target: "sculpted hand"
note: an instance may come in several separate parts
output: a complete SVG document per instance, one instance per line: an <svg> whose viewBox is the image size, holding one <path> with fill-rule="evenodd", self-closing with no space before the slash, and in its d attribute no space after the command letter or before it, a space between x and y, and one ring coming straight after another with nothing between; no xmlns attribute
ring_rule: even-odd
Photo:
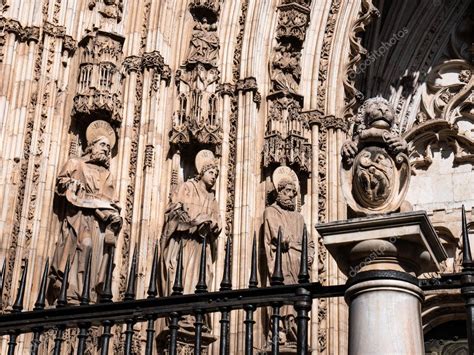
<svg viewBox="0 0 474 355"><path fill-rule="evenodd" d="M206 238L210 233L210 222L203 222L198 228L198 233L202 238Z"/></svg>
<svg viewBox="0 0 474 355"><path fill-rule="evenodd" d="M351 140L347 140L343 145L341 150L341 154L343 158L348 159L354 158L358 151L357 144L353 141Z"/></svg>
<svg viewBox="0 0 474 355"><path fill-rule="evenodd" d="M406 141L402 138L394 135L390 135L386 140L389 145L390 148L393 152L398 153L403 151L407 149L407 145Z"/></svg>
<svg viewBox="0 0 474 355"><path fill-rule="evenodd" d="M80 181L75 179L71 179L68 185L68 188L77 195L78 194L82 191L85 191L85 188L82 182Z"/></svg>

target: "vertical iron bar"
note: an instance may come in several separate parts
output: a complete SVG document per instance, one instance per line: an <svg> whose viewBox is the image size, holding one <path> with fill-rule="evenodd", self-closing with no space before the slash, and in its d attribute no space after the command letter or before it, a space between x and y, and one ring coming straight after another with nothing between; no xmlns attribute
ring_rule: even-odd
<svg viewBox="0 0 474 355"><path fill-rule="evenodd" d="M195 333L194 354L196 355L201 355L202 339L202 330L204 323L204 316L202 310L196 310L195 315L195 324L194 322L195 328Z"/></svg>
<svg viewBox="0 0 474 355"><path fill-rule="evenodd" d="M219 354L224 355L228 354L228 343L230 320L230 308L224 308L221 312L221 318L220 322L221 326L220 333L220 339ZM231 253L231 248L230 237L227 238L226 246L224 268L223 277L220 286L220 291L232 290L231 277L230 279L231 259L230 257Z"/></svg>
<svg viewBox="0 0 474 355"><path fill-rule="evenodd" d="M43 273L40 285L38 296L33 309L35 311L43 310L45 306L45 298L46 294L47 282L49 270L49 259L47 259L45 264ZM31 355L35 355L38 353L38 349L40 344L40 336L43 331L43 327L34 329L33 338L31 342Z"/></svg>
<svg viewBox="0 0 474 355"><path fill-rule="evenodd" d="M306 355L308 352L308 330L309 312L311 309L312 300L310 291L303 287L297 289L296 294L297 299L301 297L301 300L297 300L294 307L297 314L296 320L297 326L297 355ZM303 284L310 282L308 266L308 239L306 225L304 225L302 239L302 247L300 263L300 271L298 277L298 283Z"/></svg>
<svg viewBox="0 0 474 355"><path fill-rule="evenodd" d="M274 355L278 355L279 353L279 325L281 316L280 315L280 306L279 304L275 304L272 308L272 344L271 354Z"/></svg>
<svg viewBox="0 0 474 355"><path fill-rule="evenodd" d="M100 303L108 303L112 302L112 288L111 288L113 272L114 264L114 258L115 248L111 246L107 268L107 272L103 290L100 299ZM114 323L110 320L105 319L102 323L103 326L103 330L101 342L101 355L107 355L111 336L111 328Z"/></svg>
<svg viewBox="0 0 474 355"><path fill-rule="evenodd" d="M206 243L206 238L203 238L201 256L200 260L199 273L199 279L195 289L195 293L202 293L207 292L206 275Z"/></svg>
<svg viewBox="0 0 474 355"><path fill-rule="evenodd" d="M65 269L59 295L57 302L57 307L63 307L67 306L68 301L67 298L68 280L70 268L70 260L69 255L66 262L66 264Z"/></svg>
<svg viewBox="0 0 474 355"><path fill-rule="evenodd" d="M182 281L183 261L183 243L180 239L179 246L179 250L177 258L177 265L172 295L182 295L183 289ZM169 347L170 355L177 355L177 332L179 328L178 321L179 323L179 313L173 311L170 315L170 323L169 327L170 333L170 343Z"/></svg>
<svg viewBox="0 0 474 355"><path fill-rule="evenodd" d="M253 327L255 323L253 319L253 314L256 308L252 305L247 305L244 307L245 311L245 322L244 320L245 328L245 355L253 355Z"/></svg>
<svg viewBox="0 0 474 355"><path fill-rule="evenodd" d="M102 340L101 349L101 355L108 355L108 351L110 339L112 335L111 333L111 329L113 322L109 320L105 320L102 322L103 326Z"/></svg>
<svg viewBox="0 0 474 355"><path fill-rule="evenodd" d="M61 354L61 350L63 339L64 327L60 326L57 330L56 335L54 342L55 343L53 353L55 355L59 355Z"/></svg>
<svg viewBox="0 0 474 355"><path fill-rule="evenodd" d="M0 275L1 275L0 280L0 300L3 293L4 285L5 281L6 263L6 258L4 258L2 268Z"/></svg>
<svg viewBox="0 0 474 355"><path fill-rule="evenodd" d="M253 329L255 322L253 318L254 311L256 309L254 305L249 304L244 306L245 312L245 318L244 322L245 326L245 355L253 355ZM256 238L256 234L254 231L254 235L252 245L251 270L249 280L249 288L257 288L258 284L257 275L257 253Z"/></svg>
<svg viewBox="0 0 474 355"><path fill-rule="evenodd" d="M179 327L178 325L179 317L178 313L174 312L171 313L169 329L170 329L170 355L176 355L177 353L177 331Z"/></svg>
<svg viewBox="0 0 474 355"><path fill-rule="evenodd" d="M26 279L28 268L28 259L23 259L23 268L17 293L16 299L12 307L12 313L18 313L22 312L23 308L23 304L24 296L26 285ZM14 329L10 334L8 346L8 355L13 355L15 352L15 348L17 344L16 339L17 341L18 334Z"/></svg>
<svg viewBox="0 0 474 355"><path fill-rule="evenodd" d="M284 283L284 278L282 270L282 252L281 248L282 234L282 229L280 226L278 230L277 244L275 256L274 272L273 273L270 280L270 286L281 285ZM272 307L272 349L271 351L272 355L279 355L279 338L280 312L280 303L274 303Z"/></svg>
<svg viewBox="0 0 474 355"><path fill-rule="evenodd" d="M23 271L22 272L19 286L16 299L12 307L14 313L18 313L22 311L23 310L23 306L24 296L26 285L26 279L28 268L28 259L24 259Z"/></svg>
<svg viewBox="0 0 474 355"><path fill-rule="evenodd" d="M80 325L79 330L78 338L78 342L77 355L83 355L85 351L86 347L86 342L88 333L87 331L87 327L83 325Z"/></svg>
<svg viewBox="0 0 474 355"><path fill-rule="evenodd" d="M306 355L308 352L308 332L309 312L311 309L311 292L303 287L297 290L296 296L303 299L296 301L295 305L295 309L297 312L296 322L297 324L297 355Z"/></svg>
<svg viewBox="0 0 474 355"><path fill-rule="evenodd" d="M15 332L11 332L10 335L8 345L8 355L14 355L15 353L15 349L17 342L16 344L17 335Z"/></svg>
<svg viewBox="0 0 474 355"><path fill-rule="evenodd" d="M467 316L467 333L469 354L474 354L474 263L472 259L470 243L467 225L466 214L464 204L462 207L462 226L463 248L462 276L461 279L461 293L465 301Z"/></svg>
<svg viewBox="0 0 474 355"><path fill-rule="evenodd" d="M147 319L146 340L145 355L152 355L153 353L153 341L155 332L154 328L155 324L155 320L156 318L152 315L151 315L147 317Z"/></svg>
<svg viewBox="0 0 474 355"><path fill-rule="evenodd" d="M137 251L138 249L136 244L135 246L130 271L127 288L124 298L125 301L131 301L135 299L136 289L136 281L137 259ZM125 321L126 325L125 336L124 351L125 355L131 355L132 349L133 331L134 319L128 319Z"/></svg>
<svg viewBox="0 0 474 355"><path fill-rule="evenodd" d="M156 281L158 257L158 244L156 243L154 248L154 252L148 290L147 292L148 296L147 298L150 299L156 298L157 294L157 286ZM153 355L153 343L155 331L154 326L155 328L155 323L156 317L153 315L148 315L147 317L146 342L145 355Z"/></svg>
<svg viewBox="0 0 474 355"><path fill-rule="evenodd" d="M68 281L69 274L70 270L70 259L68 255L66 263L65 269L58 299L56 307L59 308L66 307L68 303L67 297ZM61 325L57 327L56 336L54 342L54 346L53 355L60 355L63 340L64 331L65 327Z"/></svg>
<svg viewBox="0 0 474 355"><path fill-rule="evenodd" d="M201 254L199 270L199 280L196 286L195 293L207 293L206 274L206 238L203 238ZM204 312L199 309L195 311L195 338L194 351L195 355L201 355L202 337L202 330L204 323Z"/></svg>
<svg viewBox="0 0 474 355"><path fill-rule="evenodd" d="M132 348L133 328L133 320L129 319L126 322L125 339L124 350L124 354L127 355L131 355L132 353Z"/></svg>
<svg viewBox="0 0 474 355"><path fill-rule="evenodd" d="M303 228L302 243L302 247L300 263L300 269L298 277L298 281L300 284L303 283L307 283L310 281L308 263L308 238L306 224L304 224Z"/></svg>
<svg viewBox="0 0 474 355"><path fill-rule="evenodd" d="M274 270L272 275L270 284L273 286L276 285L282 285L284 282L284 277L282 271L282 257L281 242L283 237L282 236L282 228L280 227L279 226L278 233L276 251L275 255Z"/></svg>
<svg viewBox="0 0 474 355"><path fill-rule="evenodd" d="M86 257L86 267L84 275L83 284L83 288L82 292L80 305L88 305L90 301L90 283L91 261L91 249L88 249ZM78 344L77 355L83 355L86 349L86 344L88 333L89 324L85 323L79 324Z"/></svg>
<svg viewBox="0 0 474 355"><path fill-rule="evenodd" d="M34 332L33 339L31 342L31 351L30 355L35 355L38 353L39 345L41 344L40 337L42 330L39 330Z"/></svg>

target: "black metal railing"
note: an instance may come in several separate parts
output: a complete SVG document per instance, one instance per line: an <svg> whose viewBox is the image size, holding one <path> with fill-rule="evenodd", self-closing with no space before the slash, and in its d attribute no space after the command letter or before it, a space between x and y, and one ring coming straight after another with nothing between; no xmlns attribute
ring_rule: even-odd
<svg viewBox="0 0 474 355"><path fill-rule="evenodd" d="M272 354L279 354L279 336L280 308L292 304L296 313L297 335L297 354L307 354L309 350L308 342L309 316L313 299L343 296L347 285L325 286L318 282L310 282L308 266L308 239L305 227L303 234L301 259L298 284L285 285L282 273L281 243L277 244L274 267L269 287L258 287L256 238L253 239L251 265L248 288L234 290L231 283L231 243L227 241L223 275L219 291L208 292L206 282L206 244L202 243L199 278L194 294L183 294L182 273L183 256L182 243L177 258L177 270L171 296L158 297L157 278L158 248L155 247L146 299L136 299L137 277L137 247L133 255L125 294L122 301L113 301L112 289L113 255L109 258L105 283L97 303L91 303L90 297L91 255L87 255L86 269L84 274L83 289L79 304L68 304L67 291L69 272L69 260L65 271L59 295L54 307L46 308L46 294L50 262L46 261L40 283L39 294L32 310L23 310L28 261L24 262L14 304L10 313L0 315L0 335L8 335L8 355L14 355L20 334L33 333L29 350L31 354L37 354L45 333L53 328L55 332L53 354L60 354L66 330L73 328L78 330L74 351L78 354L85 354L90 327L101 327L99 353L108 355L113 325L122 325L124 354L132 354L134 327L137 323L146 323L146 335L145 354L156 354L156 343L155 324L160 317L168 319L169 338L167 353L173 355L177 353L179 321L182 316L191 315L195 316L194 348L195 354L201 354L203 324L205 315L217 312L221 314L220 325L219 354L229 354L229 330L231 311L244 310L245 354L254 354L254 312L261 307L272 308L271 325L271 348L267 351ZM437 289L460 289L466 300L469 350L473 355L474 305L474 263L471 256L465 213L463 206L463 273L446 275L440 278L419 281L420 287L425 291ZM3 288L5 270L4 264L0 280L0 295ZM281 242L281 230L277 236Z"/></svg>

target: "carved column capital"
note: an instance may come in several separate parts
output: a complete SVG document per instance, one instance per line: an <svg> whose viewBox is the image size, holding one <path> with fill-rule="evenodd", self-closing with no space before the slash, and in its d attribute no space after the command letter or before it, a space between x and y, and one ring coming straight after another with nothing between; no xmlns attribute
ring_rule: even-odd
<svg viewBox="0 0 474 355"><path fill-rule="evenodd" d="M236 85L236 91L242 91L243 93L251 91L255 94L254 95L253 101L259 105L261 102L261 95L258 90L258 86L257 81L255 77L248 77L239 80Z"/></svg>
<svg viewBox="0 0 474 355"><path fill-rule="evenodd" d="M143 54L143 56L141 64L144 69L152 69L157 71L161 71L163 69L164 65L164 60L162 56L159 51L156 50L154 51Z"/></svg>
<svg viewBox="0 0 474 355"><path fill-rule="evenodd" d="M63 41L63 51L66 51L70 57L71 56L72 56L77 49L77 41L72 37L68 35L65 35Z"/></svg>
<svg viewBox="0 0 474 355"><path fill-rule="evenodd" d="M65 35L66 30L64 26L61 26L53 24L47 21L44 21L43 26L43 32L51 37L60 38L64 37Z"/></svg>
<svg viewBox="0 0 474 355"><path fill-rule="evenodd" d="M325 117L321 111L315 110L317 111L313 111L305 113L309 125L318 125L322 129L340 129L347 134L350 126L350 122L341 118L337 117L333 115L326 115Z"/></svg>
<svg viewBox="0 0 474 355"><path fill-rule="evenodd" d="M237 86L231 83L222 83L218 85L217 92L222 96L226 95L231 96L235 95L234 94Z"/></svg>
<svg viewBox="0 0 474 355"><path fill-rule="evenodd" d="M142 66L142 58L138 56L132 55L133 56L126 57L123 62L123 67L126 73L129 74L132 72L139 72Z"/></svg>

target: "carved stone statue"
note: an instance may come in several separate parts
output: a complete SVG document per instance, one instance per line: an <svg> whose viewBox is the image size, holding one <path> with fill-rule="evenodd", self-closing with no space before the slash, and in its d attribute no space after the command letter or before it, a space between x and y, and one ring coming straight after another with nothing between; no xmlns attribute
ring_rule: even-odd
<svg viewBox="0 0 474 355"><path fill-rule="evenodd" d="M393 212L401 206L408 187L410 175L410 166L407 155L407 142L399 136L394 126L395 113L389 102L379 96L366 101L359 111L357 125L353 133L352 139L345 142L342 148L342 186L347 202L354 212L364 215L368 214Z"/></svg>
<svg viewBox="0 0 474 355"><path fill-rule="evenodd" d="M115 188L109 167L111 156L111 150L115 144L115 134L111 126L106 121L95 121L89 125L86 134L88 144L84 155L79 158L72 158L68 160L57 177L56 191L59 196L64 199L65 206L60 235L53 258L51 275L52 285L50 296L54 299L59 290L67 261L69 256L71 268L69 276L68 299L73 303L79 301L83 288L83 279L86 266L87 256L90 250L91 256L91 300L95 300L102 289L102 285L105 279L105 271L111 248L115 246L116 239L122 225L120 210L115 199Z"/></svg>
<svg viewBox="0 0 474 355"><path fill-rule="evenodd" d="M275 52L270 64L270 75L272 82L272 87L273 91L282 91L297 94L301 74L300 59L301 54L299 51L293 52L291 43L285 43L287 44L282 44L275 48Z"/></svg>
<svg viewBox="0 0 474 355"><path fill-rule="evenodd" d="M216 34L217 28L217 24L209 24L207 18L203 17L202 22L203 23L197 22L193 30L188 57L188 63L197 63L197 62L215 65L218 58L219 46L219 39Z"/></svg>
<svg viewBox="0 0 474 355"><path fill-rule="evenodd" d="M206 284L210 285L213 276L211 267L216 257L216 239L221 230L220 218L218 205L213 188L216 182L219 173L218 164L212 152L207 150L202 150L197 154L195 162L198 175L182 184L173 194L165 215L165 223L161 243L161 259L160 266L162 295L167 296L171 294L176 275L179 246L181 241L183 245L183 268L182 277L184 294L194 293L199 279L199 269L203 239L206 239ZM190 332L194 332L194 317L188 315L180 323L181 329ZM207 322L204 330L210 331L208 322Z"/></svg>
<svg viewBox="0 0 474 355"><path fill-rule="evenodd" d="M296 199L299 186L298 178L293 170L288 167L283 166L276 169L273 174L273 181L277 194L276 202L264 210L264 234L268 276L271 277L274 269L275 259L278 237L278 231L281 226L282 232L282 271L285 284L294 284L298 283L302 245L302 239L304 224L304 220L302 215L296 211ZM282 318L279 335L281 345L289 350L294 347L296 350L296 325L295 321L296 313L292 306L283 306L280 312ZM308 253L309 263L312 264L314 249L314 242L308 242Z"/></svg>

